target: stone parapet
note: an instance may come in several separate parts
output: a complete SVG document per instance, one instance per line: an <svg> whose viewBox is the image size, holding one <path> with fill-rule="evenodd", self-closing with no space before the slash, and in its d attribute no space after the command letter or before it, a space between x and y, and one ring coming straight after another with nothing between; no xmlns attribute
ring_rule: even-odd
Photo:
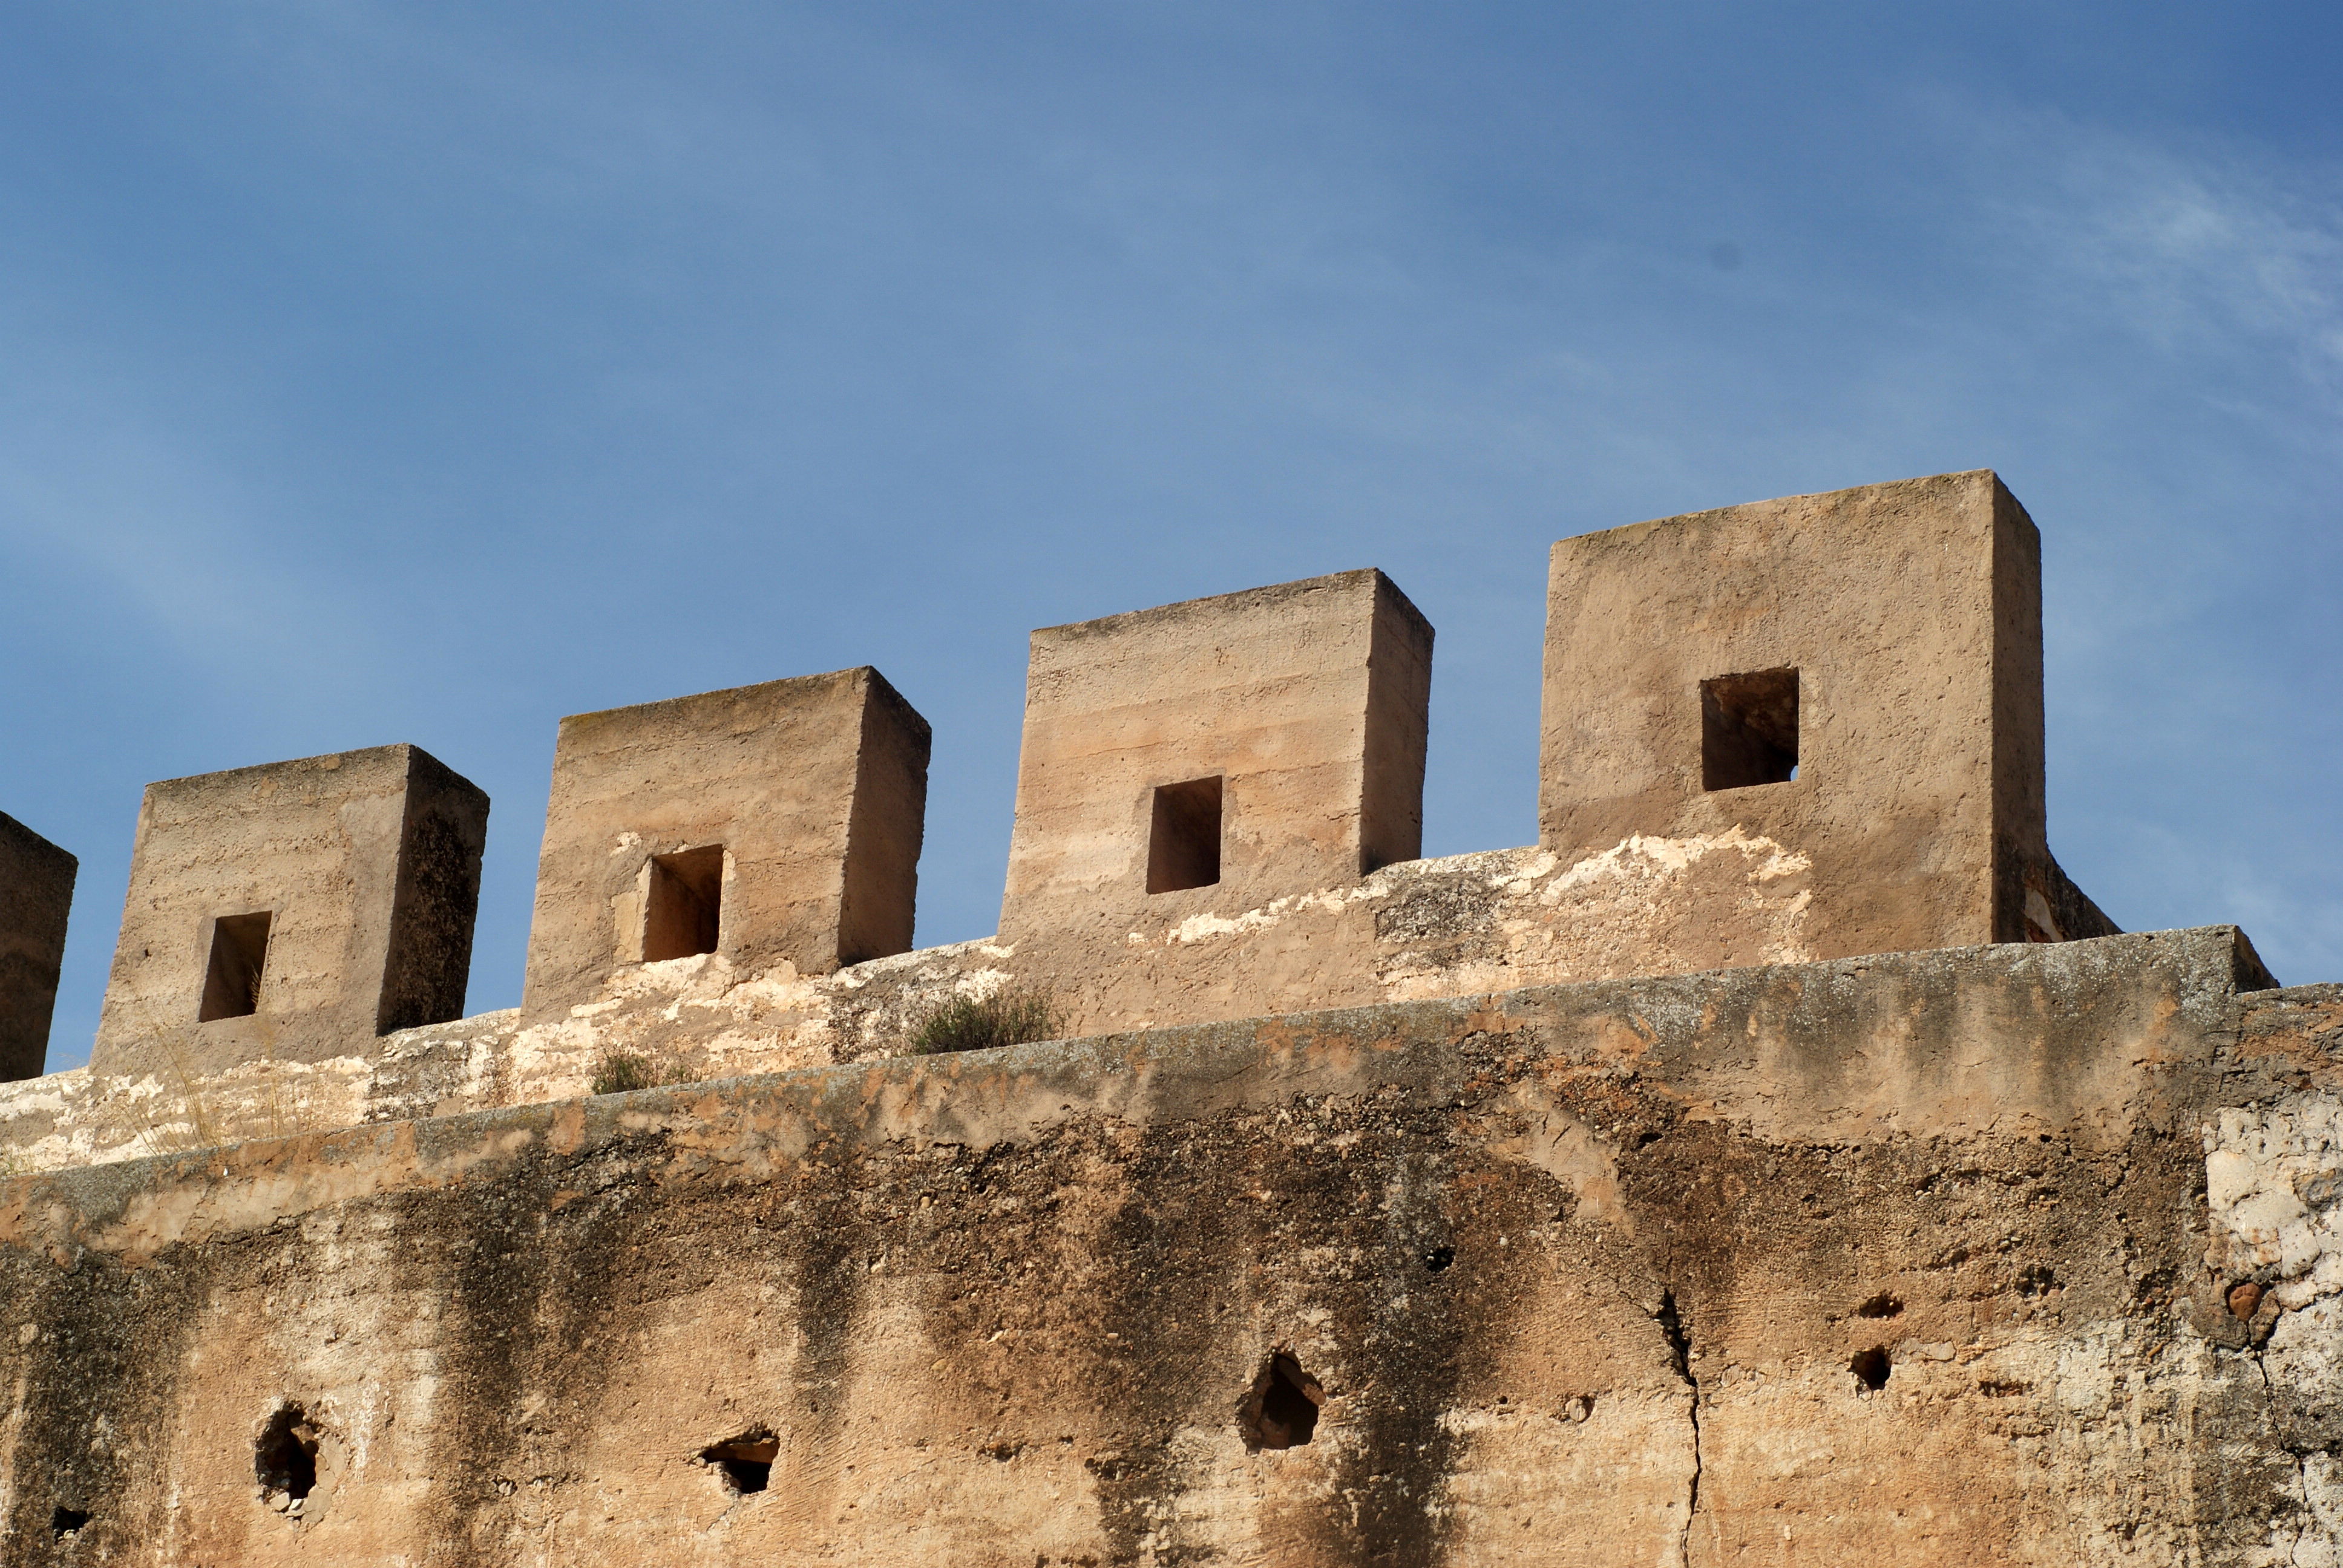
<svg viewBox="0 0 2343 1568"><path fill-rule="evenodd" d="M1807 928L1817 952L1832 955L2106 935L2117 929L2057 869L2047 846L2045 809L2039 538L2032 520L1991 471L1979 470L1725 508L1564 539L1554 547L1550 569L1541 780L1541 842L1573 859L1636 834L1672 839L1737 829L1776 841L1813 862L1815 900Z"/></svg>
<svg viewBox="0 0 2343 1568"><path fill-rule="evenodd" d="M929 749L927 723L869 667L572 717L560 723L518 1022L466 1030L515 1102L573 1092L613 1053L690 1075L795 1067L890 1050L923 1009L1012 989L1041 1000L1075 1035L1545 984L2001 941L2070 940L2116 930L2049 856L2043 813L2038 547L2032 523L1991 472L1978 471L1736 507L1563 540L1551 558L1539 848L1419 860L1433 628L1382 572L1353 571L1035 631L1000 934L947 949L910 951ZM156 785L149 793L92 1074L160 1085L146 1104L166 1127L249 1126L196 1112L277 1060L316 1067L317 1106L372 1106L373 1058L397 1060L401 1027L452 1020L460 1008L486 799L413 749L389 748ZM19 1149L130 1147L83 1122L62 1146L38 1130Z"/></svg>
<svg viewBox="0 0 2343 1568"><path fill-rule="evenodd" d="M1131 922L1267 902L1353 884L1379 867L1419 856L1433 630L1381 572L1363 569L1033 632L1016 809L1000 932L1012 942L1037 936L1063 946L1117 942Z"/></svg>
<svg viewBox="0 0 2343 1568"><path fill-rule="evenodd" d="M637 966L709 953L745 973L780 966L814 975L911 947L917 866L922 838L930 728L874 668L862 668L566 718L559 727L528 958L522 1011L532 1020L558 1017L601 994L614 975Z"/></svg>
<svg viewBox="0 0 2343 1568"><path fill-rule="evenodd" d="M140 809L125 910L90 1066L98 1076L152 1076L182 1085L242 1062L316 1061L348 1054L388 1032L459 1017L466 991L488 806L487 795L417 748L400 744L150 784Z"/></svg>
<svg viewBox="0 0 2343 1568"><path fill-rule="evenodd" d="M77 864L76 858L8 816L0 813L0 1081L36 1078L45 1069L47 1041L59 980Z"/></svg>
<svg viewBox="0 0 2343 1568"><path fill-rule="evenodd" d="M1800 961L1814 957L1802 929L1811 898L1805 862L1770 843L1728 833L1715 840L1635 840L1570 866L1534 848L1398 863L1345 888L1243 908L1133 922L1098 969L1069 970L1061 950L990 939L920 950L811 975L787 962L747 970L720 952L615 968L590 996L558 1014L532 1020L517 1010L350 1042L342 1054L309 1061L255 1060L203 1074L77 1072L0 1088L0 1146L21 1170L136 1157L255 1136L567 1099L586 1093L600 1063L616 1055L637 1056L653 1073L697 1080L899 1056L920 1019L945 1001L1022 988L1051 996L1066 1032L1085 1035L1336 1006L1358 1006L1664 972Z"/></svg>

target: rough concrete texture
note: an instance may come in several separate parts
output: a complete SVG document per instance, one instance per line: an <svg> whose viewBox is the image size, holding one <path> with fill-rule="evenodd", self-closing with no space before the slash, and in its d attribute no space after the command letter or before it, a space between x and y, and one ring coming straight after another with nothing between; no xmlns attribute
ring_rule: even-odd
<svg viewBox="0 0 2343 1568"><path fill-rule="evenodd" d="M2343 1076L2336 1069L2343 1041L2343 987L2323 985L2265 993L2247 1010L2238 1053L2254 1075L2202 1129L2208 1228L2193 1320L2231 1356L2253 1367L2206 1435L2250 1458L2240 1473L2275 1488L2287 1501L2269 1518L2269 1560L2328 1568L2343 1556Z"/></svg>
<svg viewBox="0 0 2343 1568"><path fill-rule="evenodd" d="M0 1081L25 1080L43 1073L78 861L74 856L5 814L0 814Z"/></svg>
<svg viewBox="0 0 2343 1568"><path fill-rule="evenodd" d="M2332 1562L2336 1531L2319 1303L2325 1231L2280 1208L2323 1213L2339 1005L2323 993L2238 994L2267 980L2235 931L2212 930L1557 988L869 1064L297 1138L14 1181L0 1188L0 1266L21 1327L0 1340L10 1408L5 1503L8 1560L216 1563L2302 1563ZM287 1432L316 1443L297 1511L284 1483ZM2246 1253L2276 1288L2236 1313Z"/></svg>
<svg viewBox="0 0 2343 1568"><path fill-rule="evenodd" d="M486 795L416 747L397 745L161 782L148 787L140 810L125 912L90 1066L98 1076L152 1077L184 1086L236 1063L264 1060L310 1062L346 1055L383 1033L454 1018L462 1013L488 805Z"/></svg>
<svg viewBox="0 0 2343 1568"><path fill-rule="evenodd" d="M1061 950L986 940L921 950L812 975L786 963L746 971L720 952L619 968L568 1015L528 1021L516 1010L350 1042L344 1055L308 1061L256 1060L195 1078L72 1072L0 1088L0 1149L23 1170L141 1157L236 1139L564 1099L586 1093L598 1062L616 1051L643 1056L660 1072L703 1079L894 1056L920 1017L950 997L985 997L1021 984L1050 990L1069 1035L1813 958L1803 926L1812 899L1806 861L1766 841L1728 832L1714 840L1634 840L1571 866L1534 848L1394 864L1351 886L1244 909L1139 921L1095 968L1069 971Z"/></svg>
<svg viewBox="0 0 2343 1568"><path fill-rule="evenodd" d="M1036 937L1088 955L1120 941L1131 922L1252 906L1350 884L1381 866L1419 856L1432 628L1381 572L1363 569L1033 632L1015 816L1001 931L1011 942ZM1199 839L1203 869L1151 893L1151 861L1181 832ZM1160 789L1212 781L1209 802L1184 812L1158 805Z"/></svg>
<svg viewBox="0 0 2343 1568"><path fill-rule="evenodd" d="M617 970L712 951L738 969L820 973L910 947L930 729L876 670L866 667L564 719L559 727L522 1006L530 1020L564 1016L574 1006L601 999ZM679 929L696 915L704 922L697 933Z"/></svg>
<svg viewBox="0 0 2343 1568"><path fill-rule="evenodd" d="M1816 897L1807 924L1815 952L1829 956L2108 934L2117 928L2056 867L2045 827L2038 534L2021 507L1991 472L1980 470L1721 508L1563 540L1552 551L1541 784L1541 842L1574 860L1637 834L1675 839L1743 829L1811 859ZM1755 677L1795 676L1781 690Z"/></svg>

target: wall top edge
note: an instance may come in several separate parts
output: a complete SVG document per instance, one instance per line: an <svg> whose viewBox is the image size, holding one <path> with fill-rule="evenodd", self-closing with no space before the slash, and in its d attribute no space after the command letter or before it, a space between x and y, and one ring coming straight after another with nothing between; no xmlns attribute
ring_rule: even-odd
<svg viewBox="0 0 2343 1568"><path fill-rule="evenodd" d="M1136 1031L946 1056L902 1057L297 1135L16 1177L0 1184L0 1241L149 1255L194 1226L240 1229L319 1206L404 1190L495 1179L516 1161L610 1148L683 1180L760 1180L781 1164L852 1160L855 1150L907 1141L979 1148L1029 1143L1066 1124L1103 1118L1143 1125L1265 1108L1312 1095L1396 1094L1463 1118L1554 1124L1570 1084L1594 1080L1654 1100L1681 1121L1749 1121L1777 1139L1830 1143L1949 1134L2052 1135L2120 1142L2142 1121L2167 1126L2226 1071L2218 1058L2237 1035L2241 932L2227 925L2047 944L1979 947L1562 986Z"/></svg>

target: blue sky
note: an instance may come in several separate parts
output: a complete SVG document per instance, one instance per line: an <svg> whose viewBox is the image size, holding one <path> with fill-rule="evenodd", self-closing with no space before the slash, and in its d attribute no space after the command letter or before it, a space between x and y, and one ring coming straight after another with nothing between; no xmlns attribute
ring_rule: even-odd
<svg viewBox="0 0 2343 1568"><path fill-rule="evenodd" d="M879 666L936 726L919 935L923 945L992 930L1009 831L1028 628L1361 565L1387 569L1438 627L1427 853L1532 841L1544 552L1554 538L1700 508L1952 469L1996 467L2045 532L2052 840L2066 867L2127 928L2242 921L2283 980L2343 979L2342 664L2343 9L2331 5L1072 4L909 5L17 2L0 37L0 807L82 857L52 1067L86 1060L146 780L406 739L478 781L495 799L470 1009L516 1002L555 720L560 714L868 662Z"/></svg>

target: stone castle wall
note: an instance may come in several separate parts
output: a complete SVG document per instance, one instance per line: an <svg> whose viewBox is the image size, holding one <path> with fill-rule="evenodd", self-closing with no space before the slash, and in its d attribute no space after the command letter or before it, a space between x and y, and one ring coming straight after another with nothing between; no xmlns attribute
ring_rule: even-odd
<svg viewBox="0 0 2343 1568"><path fill-rule="evenodd" d="M995 937L908 952L928 730L875 669L849 670L563 721L523 1008L463 1019L444 981L470 920L486 799L409 747L174 781L150 789L107 1018L136 1017L85 1069L0 1083L0 1562L414 1563L2004 1563L2328 1565L2342 1560L2343 990L2278 987L2233 929L2123 935L2056 866L2042 818L2038 554L2031 521L1986 472L1769 502L1564 541L1552 563L1540 845L1419 859L1431 628L1380 572L1353 572L1035 633L1011 875ZM949 1000L1046 995L1066 1039L953 1055L909 1055L918 1023ZM0 933L50 983L61 923ZM590 1093L620 1058L668 1087Z"/></svg>
<svg viewBox="0 0 2343 1568"><path fill-rule="evenodd" d="M2235 931L2209 930L1551 988L784 1073L329 1132L16 1180L0 1210L0 1268L22 1326L0 1349L16 1399L6 1480L8 1560L47 1561L65 1517L78 1553L167 1563L2277 1563L2324 1562L2337 1526L2332 1334L2338 1005L2331 987L2273 991ZM317 1446L300 1507L256 1474L289 1422Z"/></svg>
<svg viewBox="0 0 2343 1568"><path fill-rule="evenodd" d="M0 1137L23 1166L415 1111L427 1081L438 1111L577 1092L599 1054L646 1052L674 1074L768 1070L889 1051L917 1009L1012 985L1051 999L1063 1032L1083 1034L1530 985L1999 940L2062 940L2115 930L2049 857L2041 796L2038 548L2031 521L1990 473L1977 471L1727 509L1563 541L1551 576L1539 847L1419 860L1433 629L1381 572L1352 572L1035 632L1001 929L992 940L909 955L929 751L926 722L870 668L565 719L557 747L520 1018L458 1018L488 805L483 794L411 746L304 759L150 786L92 1069L0 1094ZM55 968L55 898L0 901L22 948ZM45 1010L48 994L19 984L15 1011Z"/></svg>
<svg viewBox="0 0 2343 1568"><path fill-rule="evenodd" d="M1341 888L1228 913L1137 922L1095 973L1071 976L1046 946L1038 962L999 939L914 951L826 972L802 973L788 963L740 973L721 952L615 969L588 1000L537 1023L518 1009L353 1041L347 1055L310 1062L260 1057L213 1073L119 1076L83 1069L0 1086L0 1141L21 1171L142 1157L233 1140L569 1099L587 1093L598 1063L616 1051L645 1057L657 1075L697 1081L900 1056L918 1020L950 996L990 997L1020 984L1044 985L1060 1000L1070 1035L1516 989L1616 976L1805 960L1816 956L1804 929L1813 896L1805 859L1767 841L1728 832L1716 840L1643 840L1570 866L1534 848L1406 862Z"/></svg>

